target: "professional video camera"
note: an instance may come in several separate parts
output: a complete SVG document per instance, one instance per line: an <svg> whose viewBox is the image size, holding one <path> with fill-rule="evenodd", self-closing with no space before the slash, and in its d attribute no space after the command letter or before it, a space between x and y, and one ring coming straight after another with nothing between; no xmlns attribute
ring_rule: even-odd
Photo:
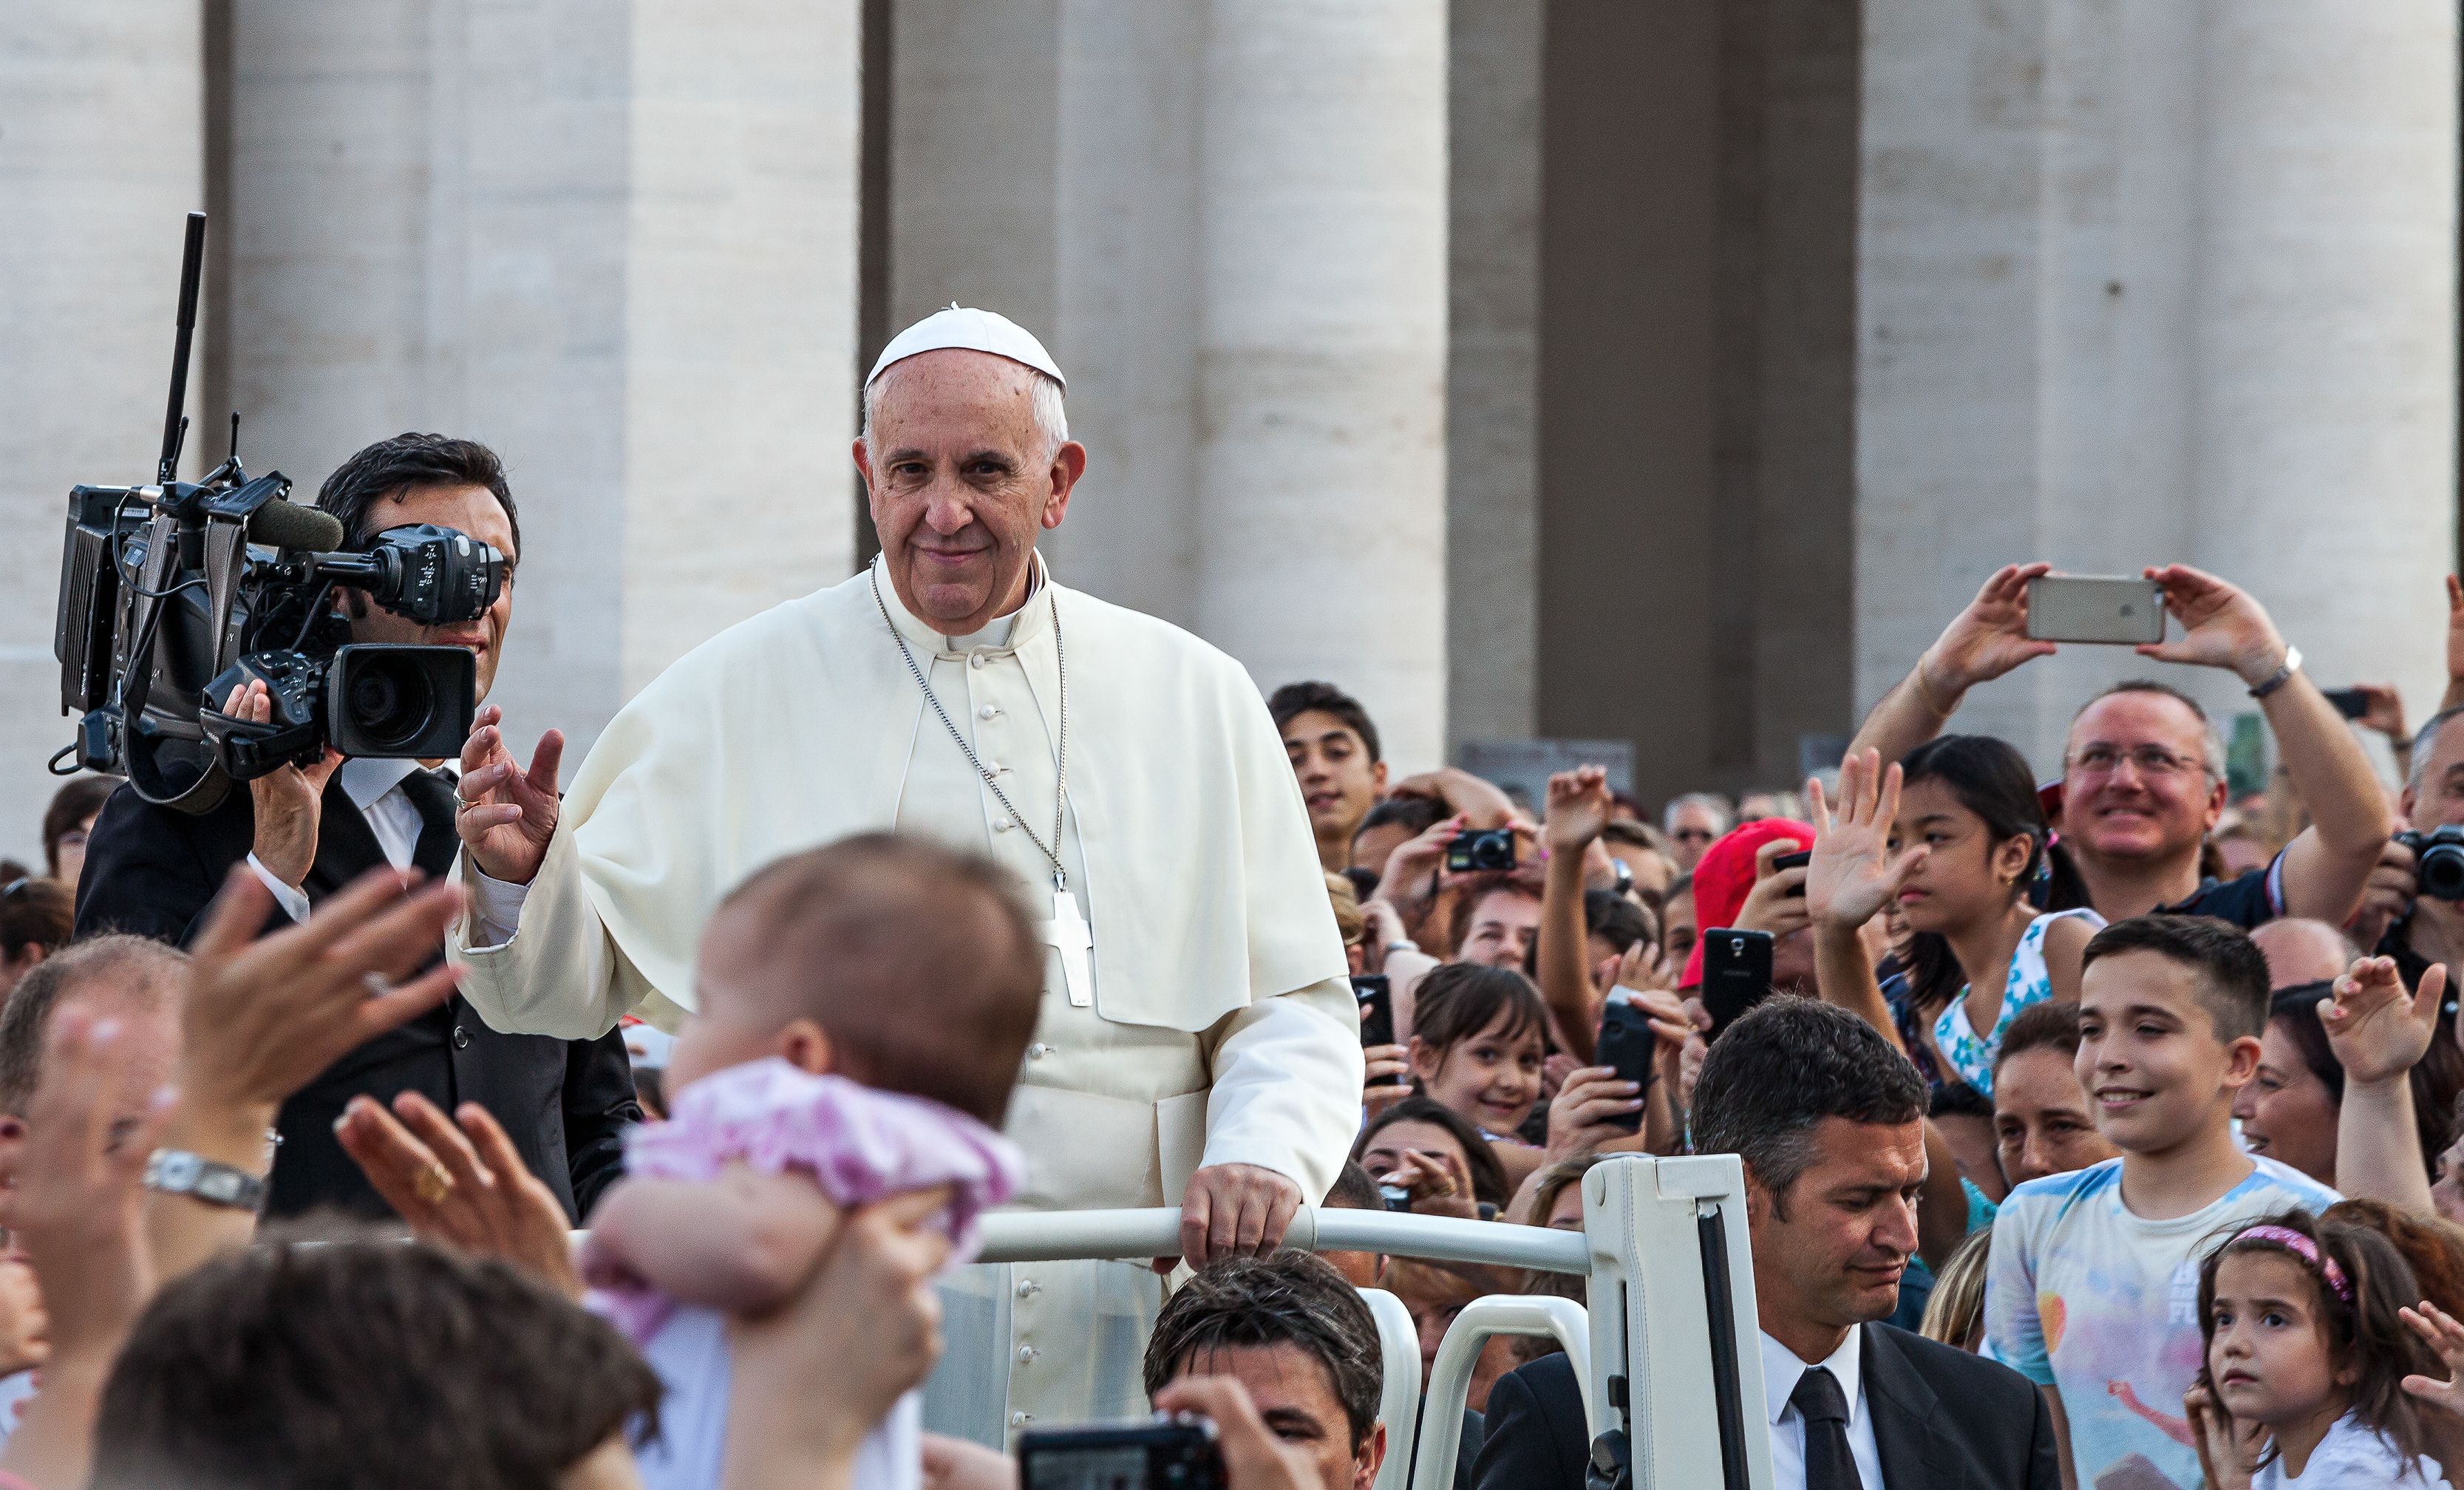
<svg viewBox="0 0 2464 1490"><path fill-rule="evenodd" d="M467 622L482 616L502 588L503 556L458 531L425 524L385 530L364 551L340 552L344 529L330 514L285 500L292 483L278 472L251 479L236 459L236 414L230 457L195 484L175 478L188 423L183 410L202 263L205 215L187 215L171 384L155 484L71 490L54 652L61 665L62 712L81 715L76 740L52 758L54 772L122 772L144 800L199 814L214 810L231 782L319 760L327 744L348 756L431 758L457 754L474 715L475 663L463 646L348 644L348 624L327 603L334 586L363 590L380 606L428 625ZM263 681L273 704L268 723L233 718L219 708L236 687Z"/></svg>

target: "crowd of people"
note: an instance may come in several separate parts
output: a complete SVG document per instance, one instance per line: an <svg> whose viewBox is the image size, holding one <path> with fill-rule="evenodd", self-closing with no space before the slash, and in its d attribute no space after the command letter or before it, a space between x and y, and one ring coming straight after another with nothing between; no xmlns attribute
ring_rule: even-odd
<svg viewBox="0 0 2464 1490"><path fill-rule="evenodd" d="M1621 1155L1733 1154L1742 1167L1770 1456L1781 1488L2447 1485L2464 1476L2464 1043L2450 991L2464 964L2464 902L2440 898L2425 835L2464 822L2464 590L2451 584L2451 693L2414 734L2389 688L2363 690L2404 777L2390 785L2253 595L2182 565L2148 570L2175 626L2148 665L2230 670L2267 719L2282 770L2236 801L2216 730L2190 693L2152 676L2081 699L2057 763L1950 726L1967 692L2054 649L2026 627L2031 564L1997 572L1864 721L1838 770L1793 788L1640 802L1585 766L1526 801L1461 769L1391 778L1370 712L1328 681L1258 691L1228 658L1058 583L1033 553L1083 468L1045 348L1001 318L953 308L901 334L868 379L863 468L884 553L867 573L730 632L643 690L565 788L556 731L519 760L488 705L458 763L320 758L257 777L204 815L168 811L103 777L69 782L43 820L43 867L0 865L0 1486L1016 1486L1009 1439L1147 1408L1206 1419L1233 1490L1369 1489L1398 1433L1461 1435L1458 1483L1496 1490L1587 1484L1594 1450L1573 1365L1547 1341L1500 1337L1482 1351L1461 1425L1383 1421L1381 1334L1362 1289L1391 1292L1417 1323L1423 1378L1464 1305L1501 1292L1584 1293L1579 1277L1279 1244L1304 1203L1581 1231L1587 1173ZM406 434L353 456L319 493L356 542L403 521L456 527L519 560L517 508L501 465L472 442ZM985 1211L1179 1204L1180 1255L1145 1263L969 1265ZM484 699L513 610L511 582L479 624L425 629L345 601L354 638L469 646Z"/></svg>

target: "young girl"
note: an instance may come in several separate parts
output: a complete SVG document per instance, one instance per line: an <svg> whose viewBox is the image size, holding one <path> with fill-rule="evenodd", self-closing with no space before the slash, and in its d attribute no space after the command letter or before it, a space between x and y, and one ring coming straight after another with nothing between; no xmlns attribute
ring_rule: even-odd
<svg viewBox="0 0 2464 1490"><path fill-rule="evenodd" d="M1939 1083L1964 1082L1990 1098L1999 1041L2019 1010L2048 998L2077 1000L2081 951L2103 920L2085 908L2038 914L2028 894L2044 866L2048 832L2027 762L2013 746L1989 736L1953 734L1929 741L1903 757L1903 784L1889 851L1922 844L1928 851L1899 890L1898 903L1908 931L1904 996L1893 998L1903 1042L1921 1068Z"/></svg>
<svg viewBox="0 0 2464 1490"><path fill-rule="evenodd" d="M1416 992L1408 1059L1415 1089L1472 1124L1507 1169L1509 1189L1538 1164L1540 1152L1513 1137L1540 1099L1546 1046L1546 1014L1535 988L1517 972L1476 964L1449 962L1428 973Z"/></svg>
<svg viewBox="0 0 2464 1490"><path fill-rule="evenodd" d="M2204 1346L2203 1368L2185 1398L2186 1414L2208 1483L2214 1490L2445 1490L2437 1463L2425 1457L2423 1424L2403 1382L2433 1364L2401 1314L2416 1294L2412 1273L2390 1241L2367 1228L2320 1220L2298 1209L2242 1227L2207 1258L2201 1269L2198 1303Z"/></svg>

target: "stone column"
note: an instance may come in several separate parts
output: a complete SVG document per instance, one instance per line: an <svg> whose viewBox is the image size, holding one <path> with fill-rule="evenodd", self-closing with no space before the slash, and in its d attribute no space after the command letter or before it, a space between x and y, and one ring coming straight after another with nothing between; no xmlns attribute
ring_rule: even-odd
<svg viewBox="0 0 2464 1490"><path fill-rule="evenodd" d="M0 713L0 854L40 868L39 815L56 787L42 763L71 737L72 721L57 714L58 668L51 651L67 491L75 484L152 481L171 359L184 213L204 208L202 43L198 5L166 0L99 6L69 0L15 0L0 32L0 200L9 203L9 229L0 238L0 676L12 706ZM207 351L200 335L189 389L197 431L182 472L196 474L202 451L222 449L197 401ZM209 253L228 244L209 235Z"/></svg>
<svg viewBox="0 0 2464 1490"><path fill-rule="evenodd" d="M1397 769L1419 770L1442 759L1445 717L1446 12L1427 0L1361 0L1334 7L1305 0L1217 0L1207 14L1199 153L1202 278L1199 340L1199 629L1244 662L1265 688L1306 675L1343 678L1377 718Z"/></svg>
<svg viewBox="0 0 2464 1490"><path fill-rule="evenodd" d="M2120 574L2176 558L2215 570L2256 592L2327 685L2393 677L2419 717L2441 687L2441 575L2454 557L2456 16L2425 0L2351 11L2287 3L2120 8L2073 0L1952 5L1867 0L1859 323L1858 704L1871 704L1997 563L2039 557L2074 573ZM1960 724L2011 737L2050 774L2076 705L2105 681L2155 672L2228 715L2251 707L2225 674L2152 665L2121 648L2074 647L1981 692Z"/></svg>
<svg viewBox="0 0 2464 1490"><path fill-rule="evenodd" d="M498 695L517 742L555 723L583 747L622 701L694 643L768 604L843 578L851 565L846 449L854 428L857 4L841 0L783 11L746 0L645 0L616 13L547 0L481 6L467 0L392 0L341 12L266 0L235 0L233 24L234 397L246 417L243 453L290 472L308 493L353 449L410 427L466 433L506 457L527 545Z"/></svg>

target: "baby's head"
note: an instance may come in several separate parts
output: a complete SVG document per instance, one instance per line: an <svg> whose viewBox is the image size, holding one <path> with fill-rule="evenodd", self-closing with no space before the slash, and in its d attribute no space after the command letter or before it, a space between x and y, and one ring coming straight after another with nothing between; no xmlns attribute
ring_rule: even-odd
<svg viewBox="0 0 2464 1490"><path fill-rule="evenodd" d="M780 859L743 882L716 909L704 931L696 972L698 1011L680 1033L668 1063L671 1092L718 1069L776 1055L809 1072L838 1074L875 1088L935 1100L999 1128L1037 1018L1043 969L1037 942L1004 871L988 862L912 838L871 833Z"/></svg>

